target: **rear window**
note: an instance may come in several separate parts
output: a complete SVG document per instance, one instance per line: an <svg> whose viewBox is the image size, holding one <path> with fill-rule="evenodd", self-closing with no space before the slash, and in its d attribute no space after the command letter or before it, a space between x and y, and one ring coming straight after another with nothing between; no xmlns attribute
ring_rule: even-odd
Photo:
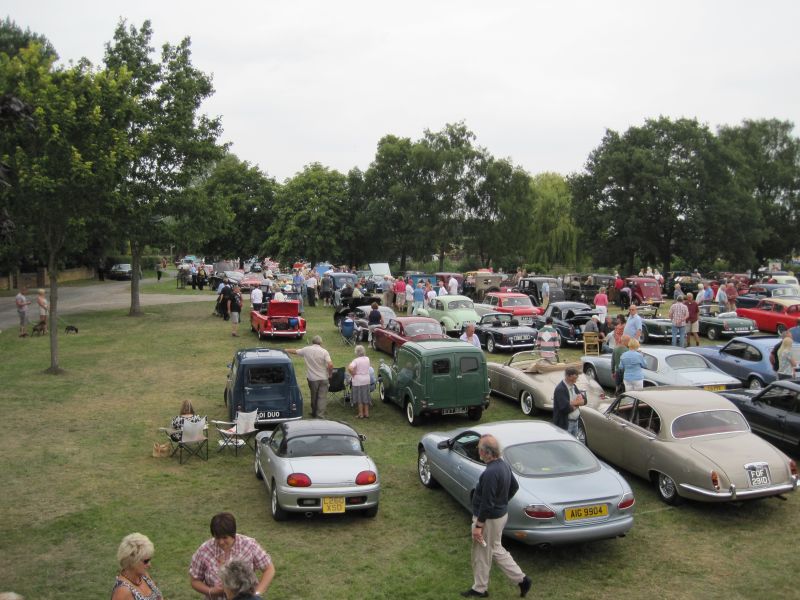
<svg viewBox="0 0 800 600"><path fill-rule="evenodd" d="M446 374L450 372L450 359L437 359L432 361L432 373L435 375L442 374Z"/></svg>
<svg viewBox="0 0 800 600"><path fill-rule="evenodd" d="M672 436L679 439L695 437L712 434L749 431L749 427L741 414L732 410L713 410L687 414L679 417L672 423Z"/></svg>
<svg viewBox="0 0 800 600"><path fill-rule="evenodd" d="M532 303L529 297L509 297L504 299L503 305L509 307L526 306L532 306Z"/></svg>
<svg viewBox="0 0 800 600"><path fill-rule="evenodd" d="M473 357L461 357L459 363L460 371L462 374L474 372L478 371L479 366L479 362L477 358Z"/></svg>
<svg viewBox="0 0 800 600"><path fill-rule="evenodd" d="M283 366L277 365L248 367L247 383L253 385L266 385L279 384L285 382L285 370Z"/></svg>
<svg viewBox="0 0 800 600"><path fill-rule="evenodd" d="M345 435L310 435L288 439L287 445L287 456L292 457L326 456L345 455L355 456L364 455L360 440L356 437Z"/></svg>
<svg viewBox="0 0 800 600"><path fill-rule="evenodd" d="M534 442L517 445L504 449L504 455L506 460L517 475L527 477L541 477L581 473L595 470L600 467L598 461L585 446L576 441L568 440L559 440L555 441Z"/></svg>
<svg viewBox="0 0 800 600"><path fill-rule="evenodd" d="M447 303L447 310L468 309L474 309L474 305L472 301L468 300L458 300L452 301Z"/></svg>
<svg viewBox="0 0 800 600"><path fill-rule="evenodd" d="M706 361L701 356L692 354L678 354L666 357L666 362L671 368L676 370L689 369L703 369L708 368Z"/></svg>

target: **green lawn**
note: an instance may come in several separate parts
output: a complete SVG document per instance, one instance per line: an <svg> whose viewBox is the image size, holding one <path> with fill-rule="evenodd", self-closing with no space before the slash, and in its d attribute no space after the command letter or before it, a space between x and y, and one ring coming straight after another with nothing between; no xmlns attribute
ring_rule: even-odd
<svg viewBox="0 0 800 600"><path fill-rule="evenodd" d="M278 524L269 515L265 487L253 476L252 457L212 454L208 463L194 460L180 467L176 460L151 458L151 446L185 397L191 398L199 412L224 419L222 396L227 364L236 348L261 345L298 346L308 342L259 343L244 325L239 339L231 337L229 324L211 316L211 304L188 303L147 309L144 318L128 318L125 310L69 317L81 334L60 337L63 376L42 375L50 360L46 338L18 339L13 328L0 335L2 403L6 431L1 439L3 493L0 497L0 591L14 590L29 600L107 598L116 572L116 548L123 535L138 530L151 538L157 548L151 572L168 600L200 598L188 585L187 568L193 551L209 536L208 524L212 514L225 509L236 514L240 532L257 538L272 555L278 571L269 597L316 599L452 599L470 585L468 514L443 491L423 489L416 477L416 444L424 432L467 424L462 417L443 418L408 427L399 408L378 402L369 421L357 421L351 412L334 403L329 417L348 421L367 436L366 448L378 465L382 481L381 509L375 520L357 517L301 518ZM800 498L714 506L689 503L674 509L660 503L647 483L628 476L637 496L636 523L628 538L544 551L508 542L508 547L534 582L532 598L787 598L796 595L796 552ZM338 341L329 309L319 307L308 311L309 336L320 332L338 367L350 361L353 352ZM523 418L516 404L494 397L483 421ZM518 598L518 589L494 571L490 591L493 598ZM307 397L302 360L295 361L302 390ZM374 366L388 357L371 354Z"/></svg>

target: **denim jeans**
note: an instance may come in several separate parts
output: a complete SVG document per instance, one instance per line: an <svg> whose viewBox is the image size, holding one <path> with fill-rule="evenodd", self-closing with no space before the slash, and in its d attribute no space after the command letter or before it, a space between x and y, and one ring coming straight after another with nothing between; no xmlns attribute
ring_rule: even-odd
<svg viewBox="0 0 800 600"><path fill-rule="evenodd" d="M672 346L676 346L676 337L679 337L680 345L681 348L685 347L686 327L685 325L681 326L677 326L673 324L671 329L672 331Z"/></svg>

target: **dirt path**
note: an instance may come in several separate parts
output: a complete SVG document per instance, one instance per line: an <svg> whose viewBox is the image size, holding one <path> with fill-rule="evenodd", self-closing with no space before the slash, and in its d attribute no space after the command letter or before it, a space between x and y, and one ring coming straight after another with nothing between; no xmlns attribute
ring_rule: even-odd
<svg viewBox="0 0 800 600"><path fill-rule="evenodd" d="M59 287L58 311L60 317L78 313L130 307L130 281L107 281L102 283L83 286ZM194 295L180 295L140 293L140 300L142 307L157 305L191 302L213 302L216 298L215 294L201 293ZM18 326L18 317L13 297L0 299L0 331ZM33 303L29 308L29 320L33 322L38 321L38 309L35 304L36 290L29 290L28 297ZM143 279L141 283L153 283L156 279Z"/></svg>

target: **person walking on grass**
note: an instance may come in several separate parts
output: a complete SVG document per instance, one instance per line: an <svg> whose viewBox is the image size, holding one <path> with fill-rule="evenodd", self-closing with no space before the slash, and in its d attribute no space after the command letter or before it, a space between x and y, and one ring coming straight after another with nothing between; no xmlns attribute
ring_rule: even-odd
<svg viewBox="0 0 800 600"><path fill-rule="evenodd" d="M669 310L668 316L672 324L671 332L672 338L671 346L685 347L686 330L686 326L689 316L689 311L684 302L684 295L679 295Z"/></svg>
<svg viewBox="0 0 800 600"><path fill-rule="evenodd" d="M508 518L508 503L518 490L519 486L509 466L502 458L500 447L496 438L491 435L482 435L478 444L479 458L487 465L480 476L472 498L472 514L471 533L472 540L471 559L474 581L472 587L461 593L462 597L489 597L488 588L492 560L510 580L519 586L521 597L525 597L532 586L531 578L524 574L511 555L502 545L502 532Z"/></svg>
<svg viewBox="0 0 800 600"><path fill-rule="evenodd" d="M311 345L298 349L288 348L285 352L303 357L306 367L308 384L310 392L311 414L312 418L325 418L329 380L333 371L333 364L329 352L322 347L322 338L318 335L313 337Z"/></svg>
<svg viewBox="0 0 800 600"><path fill-rule="evenodd" d="M352 378L351 382L352 390L352 403L356 405L358 410L358 414L356 418L362 419L369 418L369 409L371 404L370 387L371 382L370 377L370 362L362 345L355 345L355 352L356 358L348 365L347 370Z"/></svg>
<svg viewBox="0 0 800 600"><path fill-rule="evenodd" d="M232 326L232 337L238 337L238 331L240 319L240 315L242 306L242 297L239 285L234 285L234 286L228 300L228 306L227 306Z"/></svg>

